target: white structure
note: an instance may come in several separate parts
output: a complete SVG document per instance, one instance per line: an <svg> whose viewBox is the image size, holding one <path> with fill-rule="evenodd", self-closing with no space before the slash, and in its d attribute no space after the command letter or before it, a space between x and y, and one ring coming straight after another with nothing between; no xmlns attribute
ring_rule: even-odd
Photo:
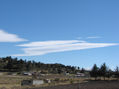
<svg viewBox="0 0 119 89"><path fill-rule="evenodd" d="M33 85L39 85L44 84L44 81L42 80L33 80Z"/></svg>
<svg viewBox="0 0 119 89"><path fill-rule="evenodd" d="M27 75L31 76L33 74L29 72L24 72L23 75Z"/></svg>
<svg viewBox="0 0 119 89"><path fill-rule="evenodd" d="M40 85L46 83L42 80L23 80L21 83L22 86L27 85Z"/></svg>
<svg viewBox="0 0 119 89"><path fill-rule="evenodd" d="M78 73L74 76L79 77L84 77L86 75L83 73Z"/></svg>

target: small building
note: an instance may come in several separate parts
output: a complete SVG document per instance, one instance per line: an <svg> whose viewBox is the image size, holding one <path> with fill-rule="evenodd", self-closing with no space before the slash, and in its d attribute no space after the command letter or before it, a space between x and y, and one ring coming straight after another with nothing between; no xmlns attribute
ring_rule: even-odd
<svg viewBox="0 0 119 89"><path fill-rule="evenodd" d="M29 72L24 72L23 75L26 75L31 76L33 74Z"/></svg>
<svg viewBox="0 0 119 89"><path fill-rule="evenodd" d="M67 76L71 73L65 72L64 75Z"/></svg>
<svg viewBox="0 0 119 89"><path fill-rule="evenodd" d="M33 80L33 85L39 85L44 84L44 81L42 80Z"/></svg>
<svg viewBox="0 0 119 89"><path fill-rule="evenodd" d="M39 85L44 84L44 81L42 80L24 80L20 82L22 83L21 84L22 86L27 85Z"/></svg>
<svg viewBox="0 0 119 89"><path fill-rule="evenodd" d="M33 80L25 80L21 81L21 86L28 85L33 85Z"/></svg>
<svg viewBox="0 0 119 89"><path fill-rule="evenodd" d="M83 73L78 73L74 76L77 77L85 77L85 74Z"/></svg>

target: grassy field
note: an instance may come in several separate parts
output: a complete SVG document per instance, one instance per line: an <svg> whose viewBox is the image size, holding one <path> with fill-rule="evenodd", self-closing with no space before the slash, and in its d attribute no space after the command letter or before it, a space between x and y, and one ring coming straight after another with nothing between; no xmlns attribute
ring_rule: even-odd
<svg viewBox="0 0 119 89"><path fill-rule="evenodd" d="M43 76L45 77L43 78L50 79L52 80L52 82L48 84L48 83L42 85L36 86L21 86L21 81L23 80L32 79L32 76L28 76L14 75L8 75L7 73L3 73L5 74L0 75L0 89L4 88L7 89L25 89L26 87L30 88L37 87L43 87L52 86L63 85L76 83L80 81L80 82L84 81L84 79L70 78L63 75L57 75L55 74Z"/></svg>
<svg viewBox="0 0 119 89"><path fill-rule="evenodd" d="M0 75L0 89L2 88L6 88L9 89L15 87L21 87L21 81L25 79L31 79L33 77L26 76L22 76L12 75L8 75L4 74L6 75Z"/></svg>
<svg viewBox="0 0 119 89"><path fill-rule="evenodd" d="M55 86L41 88L28 88L31 89L119 89L119 81L89 81L89 82L78 84L80 83L76 84L63 85Z"/></svg>
<svg viewBox="0 0 119 89"><path fill-rule="evenodd" d="M85 78L71 78L61 75L46 75L45 78L48 78L52 80L52 83L47 84L49 83L47 83L42 85L36 86L21 86L21 81L23 80L32 79L32 76L28 76L14 75L9 75L5 73L1 75L0 76L0 89L119 89L119 82L118 80L110 79L111 80L107 79L106 81L94 81L94 80L92 77L90 80Z"/></svg>

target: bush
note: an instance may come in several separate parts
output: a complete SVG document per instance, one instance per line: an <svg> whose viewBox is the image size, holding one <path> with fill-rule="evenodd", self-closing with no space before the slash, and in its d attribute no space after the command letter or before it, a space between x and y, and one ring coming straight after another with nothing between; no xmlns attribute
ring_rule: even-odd
<svg viewBox="0 0 119 89"><path fill-rule="evenodd" d="M54 81L59 82L61 80L59 78L55 78Z"/></svg>
<svg viewBox="0 0 119 89"><path fill-rule="evenodd" d="M70 84L73 84L75 82L72 80L70 80Z"/></svg>

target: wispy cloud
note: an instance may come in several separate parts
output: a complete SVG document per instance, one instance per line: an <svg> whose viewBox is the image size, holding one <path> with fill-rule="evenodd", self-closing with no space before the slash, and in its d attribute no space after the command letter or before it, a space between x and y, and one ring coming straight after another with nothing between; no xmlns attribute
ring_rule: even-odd
<svg viewBox="0 0 119 89"><path fill-rule="evenodd" d="M26 41L26 39L20 38L15 34L13 34L3 31L5 30L0 30L0 42L15 42Z"/></svg>
<svg viewBox="0 0 119 89"><path fill-rule="evenodd" d="M99 36L89 36L91 37L87 37L87 39L93 39L102 38Z"/></svg>
<svg viewBox="0 0 119 89"><path fill-rule="evenodd" d="M17 45L23 47L26 47L22 49L24 52L23 54L16 54L12 56L31 56L42 55L50 53L59 52L70 51L77 50L81 50L95 48L105 47L119 45L115 43L90 43L83 41L85 42L78 40L62 40L58 41L47 41L33 42L25 44Z"/></svg>

